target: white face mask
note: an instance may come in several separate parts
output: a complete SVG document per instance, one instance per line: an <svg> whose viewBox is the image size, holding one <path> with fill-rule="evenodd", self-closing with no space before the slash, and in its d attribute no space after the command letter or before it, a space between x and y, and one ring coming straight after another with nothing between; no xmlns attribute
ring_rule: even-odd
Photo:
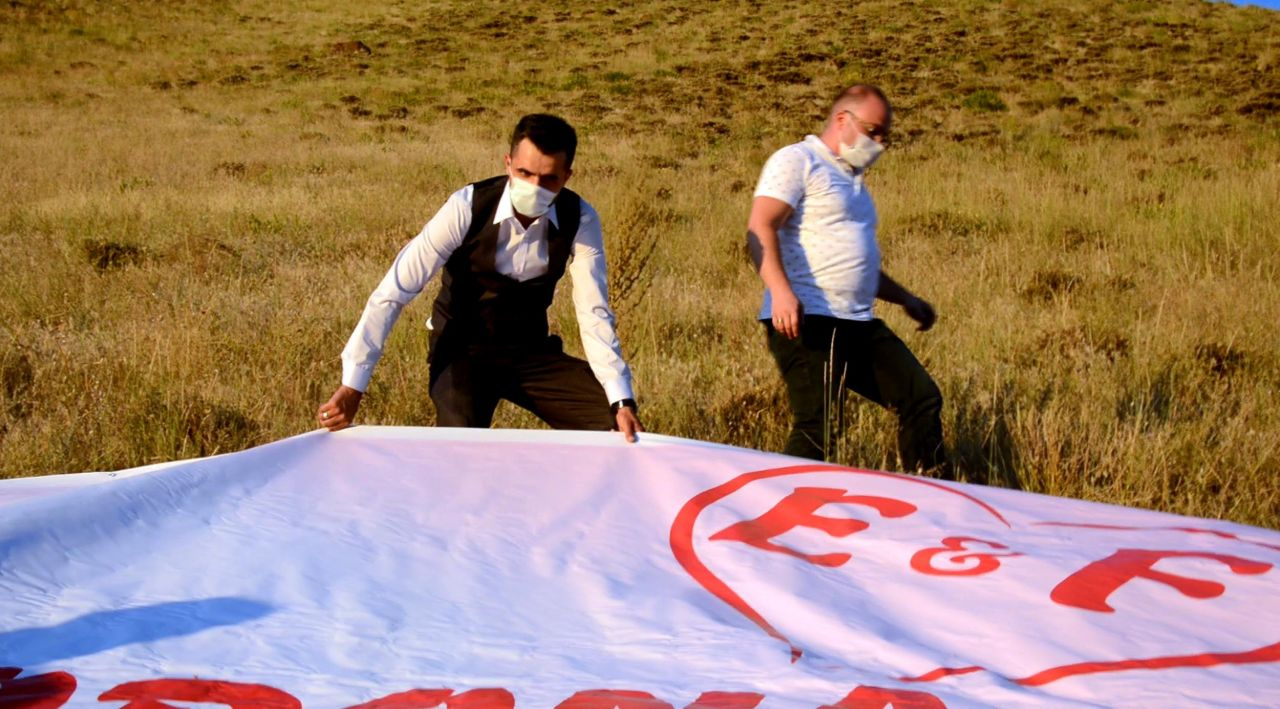
<svg viewBox="0 0 1280 709"><path fill-rule="evenodd" d="M528 181L512 177L509 181L511 203L515 211L524 216L536 218L541 216L547 212L558 193L550 191Z"/></svg>
<svg viewBox="0 0 1280 709"><path fill-rule="evenodd" d="M884 146L864 134L859 133L854 145L847 145L843 141L839 141L840 157L856 170L864 171L876 161L884 151Z"/></svg>

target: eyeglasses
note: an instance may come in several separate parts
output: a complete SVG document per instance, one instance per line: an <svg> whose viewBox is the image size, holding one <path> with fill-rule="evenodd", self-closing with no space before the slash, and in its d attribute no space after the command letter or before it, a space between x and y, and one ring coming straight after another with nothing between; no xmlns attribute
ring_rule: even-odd
<svg viewBox="0 0 1280 709"><path fill-rule="evenodd" d="M842 113L848 114L858 127L862 133L873 139L878 140L883 142L888 140L889 134L889 129L888 125L875 124L861 119L850 110L843 110Z"/></svg>

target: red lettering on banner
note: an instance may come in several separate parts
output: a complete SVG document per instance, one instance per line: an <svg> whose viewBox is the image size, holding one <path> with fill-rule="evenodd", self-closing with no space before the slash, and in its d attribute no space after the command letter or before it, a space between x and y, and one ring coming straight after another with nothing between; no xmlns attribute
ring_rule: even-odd
<svg viewBox="0 0 1280 709"><path fill-rule="evenodd" d="M945 704L935 696L926 692L892 689L868 686L860 686L834 705L825 705L819 709L885 709L890 706L896 709L945 709Z"/></svg>
<svg viewBox="0 0 1280 709"><path fill-rule="evenodd" d="M892 473L857 470L826 465L808 464L746 473L698 494L685 503L672 522L669 538L670 547L675 558L692 578L710 593L740 613L769 635L789 646L792 662L798 661L803 652L706 565L695 550L694 530L699 517L706 509L731 496L754 482L788 476L815 473L841 473L864 479L890 479L902 484L924 489L932 489L976 505L1004 526L1010 528L1010 523L991 505L967 493L927 479L905 477Z"/></svg>
<svg viewBox="0 0 1280 709"><path fill-rule="evenodd" d="M674 709L671 704L657 699L647 692L624 690L599 689L580 691L557 705L556 709Z"/></svg>
<svg viewBox="0 0 1280 709"><path fill-rule="evenodd" d="M1095 662L1083 662L1045 670L1026 678L1013 680L1018 684L1028 686L1041 686L1064 678L1096 673L1143 670L1158 670L1174 668L1197 667L1203 668L1226 664L1280 663L1280 643L1270 645L1244 652L1208 653L1189 655Z"/></svg>
<svg viewBox="0 0 1280 709"><path fill-rule="evenodd" d="M121 709L180 709L160 700L215 703L225 704L234 709L300 709L301 703L292 695L269 686L212 680L190 679L160 679L121 684L99 696L99 701L127 701Z"/></svg>
<svg viewBox="0 0 1280 709"><path fill-rule="evenodd" d="M1109 613L1115 611L1106 601L1111 594L1134 578L1144 578L1168 585L1186 596L1199 599L1213 598L1222 595L1226 588L1220 583L1162 572L1151 568L1159 561L1169 558L1197 558L1213 560L1224 564L1235 574L1261 574L1271 569L1273 565L1228 555L1204 552L1121 549L1109 557L1092 563L1061 582L1052 590L1050 597L1055 603L1090 610Z"/></svg>
<svg viewBox="0 0 1280 709"><path fill-rule="evenodd" d="M935 681L944 677L969 674L986 670L986 668L979 666L965 666L967 667L943 668L938 668L917 677L904 676L899 678L899 681L906 682L930 682Z"/></svg>
<svg viewBox="0 0 1280 709"><path fill-rule="evenodd" d="M994 549L1009 550L1007 546L999 543L971 537L947 537L940 541L944 546L921 550L912 557L910 564L912 568L918 572L930 575L949 576L971 576L985 574L998 569L1001 564L998 558L1020 556L1019 552L1000 553L980 552L972 552L965 543L980 543ZM970 552L947 557L949 561L955 564L961 564L973 559L977 561L976 566L957 568L952 567L940 568L932 564L935 556L956 551Z"/></svg>
<svg viewBox="0 0 1280 709"><path fill-rule="evenodd" d="M843 538L869 528L869 523L858 519L817 516L816 511L825 505L838 503L862 505L876 510L882 517L897 518L908 516L917 510L917 506L898 500L877 496L849 495L846 490L834 488L799 487L763 515L755 519L736 523L710 536L711 541L739 541L764 550L790 555L820 566L839 567L852 557L848 553L806 554L775 543L769 540L797 527L807 527L822 531L833 537Z"/></svg>
<svg viewBox="0 0 1280 709"><path fill-rule="evenodd" d="M1032 523L1037 526L1055 526L1102 530L1141 531L1173 531L1194 534L1208 535L1274 550L1280 551L1280 545L1266 543L1241 537L1235 534L1213 529L1176 526L1140 526L1050 521Z"/></svg>
<svg viewBox="0 0 1280 709"><path fill-rule="evenodd" d="M431 690L415 689L394 694L347 708L350 709L416 709L437 706L453 694L453 689L441 689Z"/></svg>
<svg viewBox="0 0 1280 709"><path fill-rule="evenodd" d="M57 709L66 703L74 693L77 685L75 677L65 672L55 672L29 676L17 679L22 670L15 667L0 667L0 708L27 709Z"/></svg>
<svg viewBox="0 0 1280 709"><path fill-rule="evenodd" d="M684 709L754 709L766 696L762 694L745 692L705 692Z"/></svg>
<svg viewBox="0 0 1280 709"><path fill-rule="evenodd" d="M417 689L394 694L351 707L348 709L426 709L443 705L448 709L512 709L515 705L515 698L508 690L499 688L480 688L455 695L451 689L435 689L431 690Z"/></svg>

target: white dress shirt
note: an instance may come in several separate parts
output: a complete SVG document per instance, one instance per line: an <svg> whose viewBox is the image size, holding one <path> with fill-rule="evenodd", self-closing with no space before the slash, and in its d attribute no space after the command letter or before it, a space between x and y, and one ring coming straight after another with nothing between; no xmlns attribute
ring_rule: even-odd
<svg viewBox="0 0 1280 709"><path fill-rule="evenodd" d="M809 135L804 141L787 146L774 153L765 164L754 195L780 199L795 210L778 230L779 250L785 273L806 314L823 315L850 320L871 320L879 282L881 257L876 238L877 216L875 206L860 174L835 154L817 136ZM759 318L768 320L772 315L771 295L766 288Z"/></svg>
<svg viewBox="0 0 1280 709"><path fill-rule="evenodd" d="M453 193L422 231L401 250L396 260L368 300L362 315L343 352L343 385L365 392L390 331L404 306L414 299L462 243L472 219L473 186L469 185ZM583 199L578 231L574 236L567 272L571 280L574 306L586 358L611 403L634 397L629 369L623 358L615 327L615 316L608 304L606 264L601 226L597 212ZM516 218L506 185L492 220L499 225L495 263L497 271L520 282L545 274L548 268L547 221L559 226L556 205L526 228Z"/></svg>

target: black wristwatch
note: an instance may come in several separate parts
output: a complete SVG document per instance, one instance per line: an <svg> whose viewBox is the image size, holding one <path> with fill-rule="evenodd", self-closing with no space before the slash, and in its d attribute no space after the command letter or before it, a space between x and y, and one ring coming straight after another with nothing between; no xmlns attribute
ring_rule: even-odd
<svg viewBox="0 0 1280 709"><path fill-rule="evenodd" d="M622 406L628 408L635 414L638 410L637 402L633 399L627 398L611 404L611 411L616 416Z"/></svg>

